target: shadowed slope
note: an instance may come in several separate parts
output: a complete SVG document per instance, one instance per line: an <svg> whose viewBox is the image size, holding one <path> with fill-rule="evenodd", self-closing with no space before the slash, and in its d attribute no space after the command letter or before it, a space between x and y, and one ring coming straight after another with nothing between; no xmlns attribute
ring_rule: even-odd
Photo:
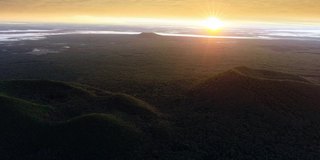
<svg viewBox="0 0 320 160"><path fill-rule="evenodd" d="M0 82L0 114L1 126L5 126L0 133L0 150L0 155L7 156L12 156L17 159L140 159L286 159L319 159L320 119L320 111L318 97L320 97L320 87L311 83L297 76L282 73L239 67L210 78L193 87L185 98L172 104L173 110L168 112L169 123L165 123L164 117L156 108L143 101L128 95L108 92L82 85L48 81L6 81ZM4 159L8 157L0 157Z"/></svg>
<svg viewBox="0 0 320 160"><path fill-rule="evenodd" d="M0 144L0 148L1 158L24 159L42 159L55 157L59 159L103 159L107 158L114 159L137 159L144 152L142 149L148 142L152 135L150 131L161 132L162 130L159 117L160 113L155 108L143 101L128 95L122 94L116 94L100 90L87 86L49 81L22 80L20 81L4 81L0 82Z"/></svg>
<svg viewBox="0 0 320 160"><path fill-rule="evenodd" d="M52 110L49 107L42 105L32 103L21 99L0 95L0 154L0 158L3 159L11 157L14 155L19 156L19 154L24 154L33 150L37 144L34 139L38 139L41 132L45 127L45 120L48 119L49 114L48 113ZM19 150L19 153L15 152Z"/></svg>
<svg viewBox="0 0 320 160"><path fill-rule="evenodd" d="M50 107L33 103L20 99L7 96L3 95L0 95L0 102L1 106L0 107L2 116L0 118L2 118L2 122L6 120L19 121L24 122L20 120L22 117L26 118L35 119L33 120L47 119L49 115L48 114L52 109ZM12 115L17 115L13 117Z"/></svg>
<svg viewBox="0 0 320 160"><path fill-rule="evenodd" d="M272 71L264 70L252 69L247 67L241 66L243 67L238 67L233 70L234 71L244 76L246 76L254 78L262 79L277 80L282 81L280 80L287 81L293 81L310 83L305 79L298 76L285 73L276 72Z"/></svg>
<svg viewBox="0 0 320 160"><path fill-rule="evenodd" d="M79 159L124 159L133 158L135 159L139 156L135 153L140 151L144 144L142 140L144 134L130 122L125 121L111 114L95 114L88 114L73 118L65 122L53 125L50 129L46 130L49 132L47 142L50 147L50 149L63 155L64 159L70 159L68 158Z"/></svg>
<svg viewBox="0 0 320 160"><path fill-rule="evenodd" d="M194 139L199 146L208 154L204 159L262 159L266 157L273 159L316 159L320 158L318 152L319 147L320 125L320 87L296 76L269 71L257 70L241 67L217 75L204 81L193 88L189 95L189 99L180 116L182 132L189 139L197 135L201 135ZM193 113L188 115L185 113Z"/></svg>
<svg viewBox="0 0 320 160"><path fill-rule="evenodd" d="M198 103L209 104L219 106L219 105L226 106L245 106L252 105L257 106L261 105L276 106L280 109L282 106L291 107L297 106L304 107L316 107L320 105L320 103L316 97L320 97L319 86L313 84L304 79L297 76L275 72L260 70L255 70L243 67L240 67L220 74L203 82L195 87L191 93Z"/></svg>
<svg viewBox="0 0 320 160"><path fill-rule="evenodd" d="M27 100L31 102L36 103L53 106L55 110L55 114L50 118L62 119L66 119L71 118L75 116L79 116L86 113L90 113L121 112L132 115L137 115L150 116L152 117L158 114L156 109L147 103L128 95L124 94L120 94L108 92L93 88L88 86L84 86L77 84L69 84L61 82L38 80L21 80L19 81L6 81L0 82L0 93L10 96L19 98Z"/></svg>

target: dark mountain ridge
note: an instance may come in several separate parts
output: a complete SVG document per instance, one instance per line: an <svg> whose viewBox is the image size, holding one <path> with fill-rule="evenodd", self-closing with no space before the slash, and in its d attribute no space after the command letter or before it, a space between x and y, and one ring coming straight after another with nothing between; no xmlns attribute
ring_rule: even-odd
<svg viewBox="0 0 320 160"><path fill-rule="evenodd" d="M245 67L238 67L209 78L195 85L178 101L172 103L173 111L155 107L161 104L153 105L129 95L120 93L114 93L79 84L40 80L17 80L0 82L0 147L1 159L163 159L266 159L318 159L320 132L320 87L298 76L270 71L252 69Z"/></svg>

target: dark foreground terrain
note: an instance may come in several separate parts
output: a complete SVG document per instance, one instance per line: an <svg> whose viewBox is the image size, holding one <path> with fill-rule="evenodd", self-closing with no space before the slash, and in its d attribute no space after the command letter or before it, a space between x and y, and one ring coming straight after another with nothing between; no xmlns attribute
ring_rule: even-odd
<svg viewBox="0 0 320 160"><path fill-rule="evenodd" d="M0 159L64 159L68 160L77 159L289 159L320 159L320 87L299 76L277 72L253 69L245 67L237 67L206 78L182 90L173 98L167 95L155 97L152 102L146 102L131 95L110 92L77 83L40 80L13 80L0 82Z"/></svg>
<svg viewBox="0 0 320 160"><path fill-rule="evenodd" d="M84 35L80 34L51 36L37 41L9 41L0 43L0 160L15 159L45 160L146 159L272 159L320 159L320 88L320 41L214 39L160 36L153 33L144 33L139 35Z"/></svg>

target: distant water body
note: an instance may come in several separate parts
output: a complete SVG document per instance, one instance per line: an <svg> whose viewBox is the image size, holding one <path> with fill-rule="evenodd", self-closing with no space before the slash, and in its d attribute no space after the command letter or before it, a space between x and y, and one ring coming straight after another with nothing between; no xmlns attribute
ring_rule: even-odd
<svg viewBox="0 0 320 160"><path fill-rule="evenodd" d="M0 42L4 42L28 40L40 40L45 39L49 36L59 35L82 34L119 34L130 35L139 34L142 32L154 32L160 35L165 36L183 37L204 38L212 38L235 39L258 39L271 40L278 39L301 40L305 40L320 41L320 28L310 28L312 27L305 28L301 27L291 28L280 27L282 28L272 27L253 27L249 28L244 27L232 28L226 28L218 34L214 34L210 35L204 29L198 28L187 27L167 26L159 26L155 27L151 26L123 26L91 25L82 25L42 24L0 24Z"/></svg>

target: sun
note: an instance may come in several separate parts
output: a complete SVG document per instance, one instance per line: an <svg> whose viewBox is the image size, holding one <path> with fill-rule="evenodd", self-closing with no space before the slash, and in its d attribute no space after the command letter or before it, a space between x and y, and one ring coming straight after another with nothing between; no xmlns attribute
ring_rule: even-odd
<svg viewBox="0 0 320 160"><path fill-rule="evenodd" d="M223 20L222 22L219 18L213 17L209 17L208 19L203 22L203 25L207 28L212 31L216 31L221 29L224 25Z"/></svg>

